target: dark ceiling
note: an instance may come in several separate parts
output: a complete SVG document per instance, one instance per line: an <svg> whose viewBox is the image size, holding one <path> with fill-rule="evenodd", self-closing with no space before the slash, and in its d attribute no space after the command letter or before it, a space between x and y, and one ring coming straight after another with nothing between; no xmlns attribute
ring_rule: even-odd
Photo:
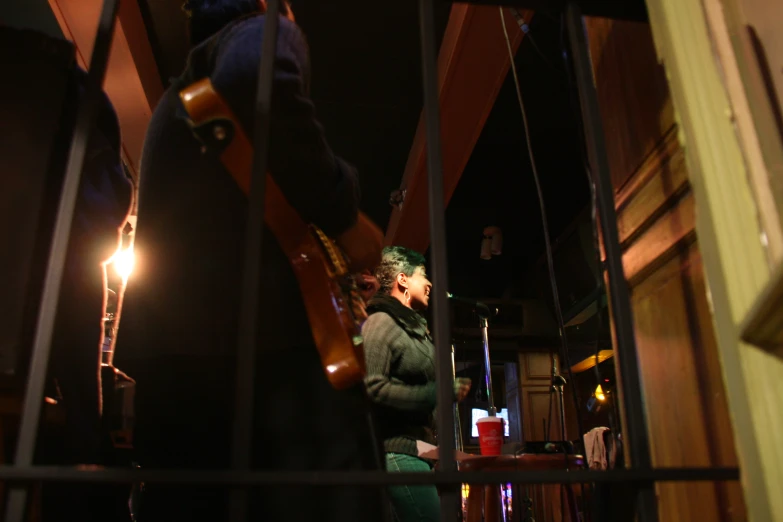
<svg viewBox="0 0 783 522"><path fill-rule="evenodd" d="M523 124L512 75L508 75L447 211L450 284L452 292L470 296L493 297L539 297L528 283L529 273L544 252L544 237L539 201L527 148ZM589 202L589 189L582 163L576 114L570 98L568 77L563 66L559 19L548 15L539 15L534 18L517 54L515 61L528 120L532 146L546 208L551 239L555 240ZM479 258L482 229L489 225L500 226L504 237L503 255L486 261Z"/></svg>

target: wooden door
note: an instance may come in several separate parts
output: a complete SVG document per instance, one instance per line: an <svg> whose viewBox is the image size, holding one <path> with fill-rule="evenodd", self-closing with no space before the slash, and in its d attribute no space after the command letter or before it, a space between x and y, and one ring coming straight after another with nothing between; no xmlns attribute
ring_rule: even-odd
<svg viewBox="0 0 783 522"><path fill-rule="evenodd" d="M698 242L694 227L696 211L664 70L658 64L648 24L590 19L586 21L614 188L625 275L630 286L635 329L654 466L737 466L736 456ZM659 512L661 521L731 521L747 519L739 483L688 483L658 483Z"/></svg>
<svg viewBox="0 0 783 522"><path fill-rule="evenodd" d="M519 376L520 386L519 395L523 437L525 441L562 440L559 399L557 394L551 394L552 358L549 351L528 351L519 353ZM564 390L564 395L567 439L573 440L578 438L576 427L575 407L571 398L571 392L568 383ZM565 371L559 367L559 358L556 354L553 359L560 373Z"/></svg>

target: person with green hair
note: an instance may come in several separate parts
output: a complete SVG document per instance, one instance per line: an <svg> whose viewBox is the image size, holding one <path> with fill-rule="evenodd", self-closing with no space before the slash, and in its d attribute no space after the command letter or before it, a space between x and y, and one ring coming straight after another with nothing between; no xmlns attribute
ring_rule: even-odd
<svg viewBox="0 0 783 522"><path fill-rule="evenodd" d="M428 308L432 285L427 276L424 256L417 252L400 246L384 248L381 262L375 273L379 286L378 292L367 305L368 318L363 326L364 346L367 371L365 382L373 407L373 413L383 442L387 472L430 472L432 463L419 457L419 441L433 445L437 444L434 420L436 403L435 360L434 344L426 320L420 313ZM388 489L395 519L400 522L436 522L440 520L439 497L435 486L395 486ZM461 401L468 394L471 384L470 378L458 378L454 384L454 401Z"/></svg>

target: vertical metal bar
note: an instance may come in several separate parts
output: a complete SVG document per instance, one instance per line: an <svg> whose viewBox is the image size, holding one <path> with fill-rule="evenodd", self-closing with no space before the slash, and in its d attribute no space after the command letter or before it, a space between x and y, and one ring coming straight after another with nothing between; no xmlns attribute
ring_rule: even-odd
<svg viewBox="0 0 783 522"><path fill-rule="evenodd" d="M268 0L259 67L255 109L253 156L253 165L248 206L248 218L245 237L242 296L238 335L235 408L232 447L232 470L249 470L252 460L252 442L256 353L258 346L260 276L264 227L266 176L268 160L270 125L270 115L274 68L279 24L280 0ZM248 519L248 493L246 488L238 488L231 491L229 510L229 519L238 522Z"/></svg>
<svg viewBox="0 0 783 522"><path fill-rule="evenodd" d="M625 436L633 467L644 470L651 469L651 462L646 413L632 319L629 293L623 269L614 202L614 192L612 188L604 134L593 77L591 61L581 10L573 1L566 8L566 21L575 71L577 87L584 125L584 131L591 171L597 188L597 201L607 262L612 309L618 348L627 432ZM651 522L657 520L657 508L653 482L640 485L638 492L637 507L640 522Z"/></svg>
<svg viewBox="0 0 783 522"><path fill-rule="evenodd" d="M59 296L64 270L65 260L89 136L97 114L102 86L107 67L119 0L104 0L86 81L83 97L79 105L74 131L64 177L60 201L57 213L34 339L14 462L14 466L31 466L34 455L42 405L48 364ZM22 522L25 514L27 491L24 487L15 487L9 493L5 520L9 522Z"/></svg>
<svg viewBox="0 0 783 522"><path fill-rule="evenodd" d="M453 408L454 412L454 423L455 449L462 452L464 448L463 442L459 410L459 403L454 402ZM456 380L455 347L452 343L451 348L452 374L452 378Z"/></svg>
<svg viewBox="0 0 783 522"><path fill-rule="evenodd" d="M565 414L564 391L564 386L557 386L557 390L559 401L559 414L561 426L561 439L564 443L568 440L567 436L566 419ZM568 453L567 451L564 446L564 452Z"/></svg>
<svg viewBox="0 0 783 522"><path fill-rule="evenodd" d="M450 362L450 330L447 292L448 283L442 162L441 155L440 124L433 0L420 0L419 5L424 110L426 126L429 203L429 221L431 241L431 268L433 285L437 291L433 292L433 332L435 343L437 392L437 412L439 459L439 470L446 472L456 471L454 430L453 387L454 378L451 373ZM458 487L450 487L441 489L441 521L452 522L457 518Z"/></svg>

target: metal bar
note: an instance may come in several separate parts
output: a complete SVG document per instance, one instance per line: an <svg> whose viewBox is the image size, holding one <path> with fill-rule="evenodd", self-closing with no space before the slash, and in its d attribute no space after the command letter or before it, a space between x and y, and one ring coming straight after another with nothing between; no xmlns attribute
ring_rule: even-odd
<svg viewBox="0 0 783 522"><path fill-rule="evenodd" d="M644 22L648 21L647 9L644 0L576 0L576 2L583 11L585 15ZM465 3L477 5L512 7L534 10L538 12L546 12L559 15L566 6L567 0L444 0L453 3Z"/></svg>
<svg viewBox="0 0 783 522"><path fill-rule="evenodd" d="M442 170L439 95L437 72L437 45L435 39L434 0L419 0L419 9L424 107L426 127L429 204L429 222L431 241L431 272L433 285L436 290L433 294L433 331L436 361L438 446L440 459L439 468L444 473L456 472L457 468L455 445L453 395L454 378L450 370L450 342L451 336L447 293L448 283L443 178ZM441 522L451 522L456 521L459 492L457 486L440 490Z"/></svg>
<svg viewBox="0 0 783 522"><path fill-rule="evenodd" d="M488 415L493 417L497 415L497 410L495 404L491 373L491 363L489 350L488 327L488 318L481 316L479 319L482 339L485 368L485 383L487 388L488 398Z"/></svg>
<svg viewBox="0 0 783 522"><path fill-rule="evenodd" d="M363 486L374 487L394 485L439 485L520 483L533 484L603 483L634 482L703 481L707 482L739 480L739 470L735 468L663 468L643 470L627 469L600 471L576 469L513 471L461 471L424 473L412 472L388 473L384 471L344 471L318 472L207 470L160 470L123 468L81 469L71 467L21 466L0 466L0 480L14 483L45 482L59 482L146 483L192 485L209 485L224 487L277 485L288 486Z"/></svg>
<svg viewBox="0 0 783 522"><path fill-rule="evenodd" d="M566 421L565 413L564 396L564 388L562 385L557 387L557 392L559 400L559 414L561 426L561 440L564 441L568 440L567 436Z"/></svg>
<svg viewBox="0 0 783 522"><path fill-rule="evenodd" d="M79 106L65 172L59 205L56 218L33 344L14 462L18 466L30 466L34 456L54 327L66 256L89 136L97 114L103 82L107 67L119 0L104 0L92 53L83 96ZM9 492L5 520L9 522L22 522L25 514L27 491L23 488L14 488Z"/></svg>
<svg viewBox="0 0 783 522"><path fill-rule="evenodd" d="M258 75L255 110L253 156L253 163L247 213L248 218L245 236L242 296L238 335L235 408L232 450L232 469L237 470L248 470L252 461L252 444L256 350L258 346L260 277L261 263L263 258L262 245L264 230L266 176L268 160L270 125L270 115L274 68L279 24L280 0L269 0L267 6ZM248 504L247 489L232 490L229 508L230 520L239 521L248 519Z"/></svg>
<svg viewBox="0 0 783 522"><path fill-rule="evenodd" d="M584 127L584 131L591 171L597 190L596 194L608 270L608 281L618 350L626 425L625 435L633 467L642 470L651 468L651 461L647 422L629 293L622 262L614 200L603 128L593 77L593 72L581 9L575 3L569 3L565 15ZM657 505L652 482L639 488L637 508L640 522L651 522L657 520Z"/></svg>
<svg viewBox="0 0 783 522"><path fill-rule="evenodd" d="M454 402L453 406L454 414L454 424L455 448L459 451L463 451L464 447L462 435L462 429L459 410L459 403ZM452 377L455 381L456 379L455 346L451 344Z"/></svg>

